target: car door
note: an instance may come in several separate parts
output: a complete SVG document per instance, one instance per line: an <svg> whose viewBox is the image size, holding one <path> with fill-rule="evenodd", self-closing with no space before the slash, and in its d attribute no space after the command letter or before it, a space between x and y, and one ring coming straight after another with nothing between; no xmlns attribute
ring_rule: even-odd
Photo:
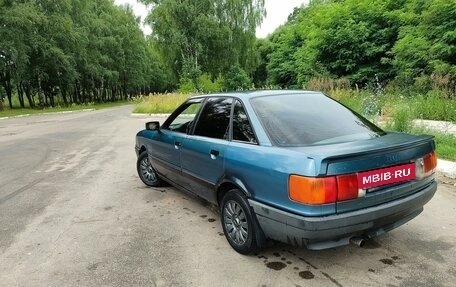
<svg viewBox="0 0 456 287"><path fill-rule="evenodd" d="M191 189L196 191L197 195L211 202L216 202L215 186L224 174L224 156L228 141L230 116L233 99L228 97L212 97L207 99L202 109L192 134L187 137L184 141L181 156L182 172L187 184Z"/></svg>
<svg viewBox="0 0 456 287"><path fill-rule="evenodd" d="M179 185L183 185L181 166L181 149L187 135L187 133L191 128L196 115L201 107L203 99L192 99L185 103L174 113L167 120L160 129L160 132L156 138L151 144L151 154L153 165L157 172L161 175Z"/></svg>

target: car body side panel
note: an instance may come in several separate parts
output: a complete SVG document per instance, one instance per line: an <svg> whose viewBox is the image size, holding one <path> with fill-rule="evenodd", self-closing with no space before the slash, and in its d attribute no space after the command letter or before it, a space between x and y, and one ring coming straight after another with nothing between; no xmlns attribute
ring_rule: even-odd
<svg viewBox="0 0 456 287"><path fill-rule="evenodd" d="M326 215L335 213L335 204L327 204L316 206L304 205L290 200L288 194L288 177L290 173L303 173L315 168L313 160L307 158L301 154L289 150L271 147L266 147L244 143L234 142L230 142L226 150L225 157L225 165L226 177L233 182L242 182L245 187L250 193L252 198L256 200L293 213L308 216Z"/></svg>
<svg viewBox="0 0 456 287"><path fill-rule="evenodd" d="M161 174L170 180L174 181L179 184L182 184L180 147L186 136L185 134L173 132L168 130L162 130L159 132L155 132L146 146L153 166L159 174Z"/></svg>
<svg viewBox="0 0 456 287"><path fill-rule="evenodd" d="M215 187L224 174L224 160L226 147L228 142L224 140L189 135L185 140L182 147L181 152L182 173L184 174L185 184L199 196L213 203L217 203L217 197ZM210 154L212 150L215 154Z"/></svg>

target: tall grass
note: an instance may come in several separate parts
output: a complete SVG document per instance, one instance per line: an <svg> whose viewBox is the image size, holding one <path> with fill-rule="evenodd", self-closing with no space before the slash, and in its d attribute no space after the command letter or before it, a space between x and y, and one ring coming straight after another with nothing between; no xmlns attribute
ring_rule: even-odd
<svg viewBox="0 0 456 287"><path fill-rule="evenodd" d="M154 94L147 96L143 96L138 98L138 103L132 112L137 113L151 114L170 113L172 112L191 95L188 94L170 93L168 94Z"/></svg>

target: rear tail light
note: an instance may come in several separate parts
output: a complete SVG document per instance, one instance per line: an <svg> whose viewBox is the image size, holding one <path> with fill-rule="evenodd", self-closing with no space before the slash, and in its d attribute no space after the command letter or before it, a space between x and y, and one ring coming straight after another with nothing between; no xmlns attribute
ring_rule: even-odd
<svg viewBox="0 0 456 287"><path fill-rule="evenodd" d="M418 159L415 163L416 171L416 178L418 179L422 179L434 173L436 169L437 163L437 157L435 152L434 151L430 153L423 157Z"/></svg>
<svg viewBox="0 0 456 287"><path fill-rule="evenodd" d="M305 177L295 175L291 175L289 181L289 195L292 200L302 203L314 205L318 204L322 204L335 202L337 198L336 177L317 178Z"/></svg>
<svg viewBox="0 0 456 287"><path fill-rule="evenodd" d="M337 176L337 186L338 194L337 199L338 201L342 201L351 199L358 198L359 193L358 190L358 179L357 174L347 174L349 175L345 175Z"/></svg>
<svg viewBox="0 0 456 287"><path fill-rule="evenodd" d="M293 200L302 203L312 205L324 204L351 199L358 198L358 182L356 174L351 174L345 175L318 178L298 176L299 175L291 175L289 179L289 197Z"/></svg>

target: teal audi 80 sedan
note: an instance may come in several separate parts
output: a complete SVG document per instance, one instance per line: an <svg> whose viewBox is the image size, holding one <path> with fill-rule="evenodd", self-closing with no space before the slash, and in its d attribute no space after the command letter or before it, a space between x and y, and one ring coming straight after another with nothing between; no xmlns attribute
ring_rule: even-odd
<svg viewBox="0 0 456 287"><path fill-rule="evenodd" d="M136 134L137 169L140 179L148 186L158 186L165 182L194 194L219 207L223 230L229 244L239 253L248 254L272 241L278 241L317 250L354 243L361 246L369 239L391 230L412 219L423 211L423 207L435 194L437 186L434 175L437 162L433 137L384 131L354 111L319 92L281 90L215 94L191 97L174 111L162 125L157 122L148 122L145 129Z"/></svg>

